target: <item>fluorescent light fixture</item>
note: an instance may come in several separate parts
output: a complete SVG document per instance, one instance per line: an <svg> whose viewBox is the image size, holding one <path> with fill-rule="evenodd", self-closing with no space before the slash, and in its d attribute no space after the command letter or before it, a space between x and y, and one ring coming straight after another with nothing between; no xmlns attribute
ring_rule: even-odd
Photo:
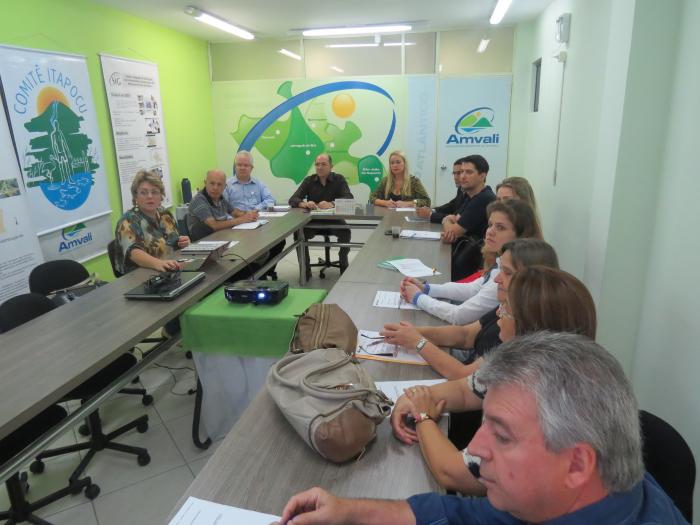
<svg viewBox="0 0 700 525"><path fill-rule="evenodd" d="M377 47L380 45L376 43L350 43L348 44L328 44L324 46L327 48L352 48L373 47Z"/></svg>
<svg viewBox="0 0 700 525"><path fill-rule="evenodd" d="M331 69L339 73L344 73L344 70L338 67L333 65L334 66L330 66L330 70Z"/></svg>
<svg viewBox="0 0 700 525"><path fill-rule="evenodd" d="M278 50L278 52L284 55L293 59L298 60L300 61L302 57L301 56L286 49L282 48Z"/></svg>
<svg viewBox="0 0 700 525"><path fill-rule="evenodd" d="M513 0L498 0L490 18L490 24L495 25L499 24L501 22L505 15Z"/></svg>
<svg viewBox="0 0 700 525"><path fill-rule="evenodd" d="M368 26L348 27L326 28L304 30L302 34L306 37L346 36L353 35L376 34L406 32L411 30L413 26L407 25L400 25L395 25Z"/></svg>
<svg viewBox="0 0 700 525"><path fill-rule="evenodd" d="M481 39L477 49L477 53L483 53L487 48L490 41L490 39Z"/></svg>
<svg viewBox="0 0 700 525"><path fill-rule="evenodd" d="M250 40L255 38L253 34L228 22L216 16L210 14L194 6L189 6L185 9L185 13L193 17L197 20L243 39Z"/></svg>
<svg viewBox="0 0 700 525"><path fill-rule="evenodd" d="M404 42L406 43L398 42L385 42L384 41L383 46L387 47L400 46L413 46L417 44L414 42Z"/></svg>

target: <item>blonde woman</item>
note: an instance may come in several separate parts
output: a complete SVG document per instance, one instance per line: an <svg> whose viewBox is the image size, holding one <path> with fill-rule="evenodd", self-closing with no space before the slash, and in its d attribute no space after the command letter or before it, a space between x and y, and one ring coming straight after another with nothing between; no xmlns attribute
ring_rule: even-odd
<svg viewBox="0 0 700 525"><path fill-rule="evenodd" d="M389 174L382 179L377 187L370 196L370 203L375 205L389 208L430 206L430 199L424 187L417 177L410 175L405 153L398 151L393 151L389 157Z"/></svg>

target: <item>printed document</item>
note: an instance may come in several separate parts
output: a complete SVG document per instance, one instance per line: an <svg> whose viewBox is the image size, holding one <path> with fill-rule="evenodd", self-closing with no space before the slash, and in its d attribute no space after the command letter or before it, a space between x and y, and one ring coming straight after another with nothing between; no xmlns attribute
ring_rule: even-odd
<svg viewBox="0 0 700 525"><path fill-rule="evenodd" d="M414 386L430 386L448 381L444 379L421 380L399 381L378 381L374 384L391 399L395 403L401 395L403 395L405 389Z"/></svg>
<svg viewBox="0 0 700 525"><path fill-rule="evenodd" d="M441 232L411 230L403 229L400 233L400 238L408 239L427 240L440 240L441 236Z"/></svg>
<svg viewBox="0 0 700 525"><path fill-rule="evenodd" d="M373 302L373 306L376 307L412 310L418 310L418 307L403 300L399 292L383 291L377 291Z"/></svg>
<svg viewBox="0 0 700 525"><path fill-rule="evenodd" d="M356 357L360 358L407 364L424 365L429 364L413 349L408 349L399 345L395 345L386 343L384 337L379 335L379 331L359 330L358 335L358 344L356 350Z"/></svg>
<svg viewBox="0 0 700 525"><path fill-rule="evenodd" d="M396 268L399 272L408 277L416 277L414 278L437 275L441 274L433 268L430 268L423 263L418 259L405 258L405 259L388 260L387 262Z"/></svg>
<svg viewBox="0 0 700 525"><path fill-rule="evenodd" d="M257 215L261 218L274 218L286 216L287 212L279 212L275 211L271 212L267 211L262 211Z"/></svg>
<svg viewBox="0 0 700 525"><path fill-rule="evenodd" d="M169 523L169 525L211 525L234 524L257 525L268 525L273 522L279 521L280 517L247 510L211 502L192 497L189 497L177 513Z"/></svg>
<svg viewBox="0 0 700 525"><path fill-rule="evenodd" d="M393 209L398 212L411 212L415 211L415 208L413 207L398 207L396 208L391 208L389 209Z"/></svg>
<svg viewBox="0 0 700 525"><path fill-rule="evenodd" d="M252 230L257 228L269 222L269 221L264 219L262 220L254 221L252 222L244 223L237 225L232 228L234 230Z"/></svg>

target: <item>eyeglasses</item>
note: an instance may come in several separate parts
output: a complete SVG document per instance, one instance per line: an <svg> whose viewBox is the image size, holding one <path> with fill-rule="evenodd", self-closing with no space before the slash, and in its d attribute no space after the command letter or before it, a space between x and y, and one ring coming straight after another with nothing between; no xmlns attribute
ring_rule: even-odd
<svg viewBox="0 0 700 525"><path fill-rule="evenodd" d="M153 190L138 190L137 195L142 197L155 196L160 196L162 195L160 190L157 189Z"/></svg>
<svg viewBox="0 0 700 525"><path fill-rule="evenodd" d="M507 303L501 303L498 308L497 311L497 316L502 319L510 320L514 320L514 316L508 311L507 307Z"/></svg>

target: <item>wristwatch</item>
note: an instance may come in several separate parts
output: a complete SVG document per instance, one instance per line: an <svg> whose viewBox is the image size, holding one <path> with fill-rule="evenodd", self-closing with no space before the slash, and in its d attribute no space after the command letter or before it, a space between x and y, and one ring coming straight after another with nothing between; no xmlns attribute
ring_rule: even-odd
<svg viewBox="0 0 700 525"><path fill-rule="evenodd" d="M418 424L427 420L432 420L432 419L428 413L424 412L420 412L419 415L419 416L416 420L416 424Z"/></svg>
<svg viewBox="0 0 700 525"><path fill-rule="evenodd" d="M427 343L427 341L426 339L422 337L418 342L416 345L416 350L419 355Z"/></svg>

